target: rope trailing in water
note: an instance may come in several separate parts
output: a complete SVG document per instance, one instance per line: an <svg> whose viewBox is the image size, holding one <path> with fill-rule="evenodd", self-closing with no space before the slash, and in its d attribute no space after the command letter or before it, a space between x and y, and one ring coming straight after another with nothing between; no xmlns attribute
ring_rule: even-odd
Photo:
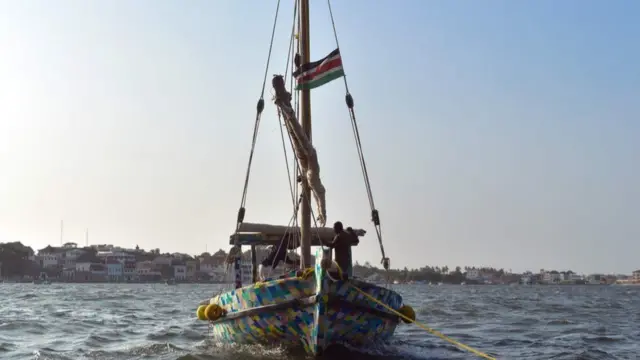
<svg viewBox="0 0 640 360"><path fill-rule="evenodd" d="M350 286L370 300L386 309L401 318L406 323L412 323L426 331L458 347L476 355L481 358L489 360L497 360L497 359L489 355L449 337L436 330L431 328L426 325L421 323L401 312L392 308L374 297L358 287L351 282L348 282ZM335 266L338 273L338 279L334 279L329 273L329 270L326 273L332 281L342 280L344 279L342 270L337 262L333 261L325 261L329 259L324 259L321 265L323 269L328 270L332 265Z"/></svg>
<svg viewBox="0 0 640 360"><path fill-rule="evenodd" d="M368 173L363 153L361 141L355 114L354 107L354 101L352 96L349 91L346 74L343 78L346 93L345 100L347 105L351 121L352 128L362 171L371 211L372 221L374 224L381 252L382 258L381 262L386 271L388 272L390 265L389 258L386 256L382 239L382 234L379 213L375 206ZM331 1L327 0L336 46L339 50L339 44L337 31L331 5Z"/></svg>
<svg viewBox="0 0 640 360"><path fill-rule="evenodd" d="M489 355L471 347L447 336L436 330L431 328L426 325L419 322L392 308L361 289L352 283L350 283L351 287L370 300L386 309L404 320L408 323L413 323L427 332L444 340L481 358L489 360L497 360L497 359Z"/></svg>

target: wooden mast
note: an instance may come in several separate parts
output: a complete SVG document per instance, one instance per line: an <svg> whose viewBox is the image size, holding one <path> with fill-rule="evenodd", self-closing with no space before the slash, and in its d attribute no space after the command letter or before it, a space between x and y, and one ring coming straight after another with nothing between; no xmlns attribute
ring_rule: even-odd
<svg viewBox="0 0 640 360"><path fill-rule="evenodd" d="M301 248L301 268L311 267L311 206L310 199L311 193L307 181L302 180L301 184L303 200L301 201L300 216ZM309 22L309 0L299 0L299 46L302 65L310 62L310 45ZM300 95L300 124L310 143L312 143L311 110L310 95L310 89L302 89ZM304 169L307 164L302 164Z"/></svg>

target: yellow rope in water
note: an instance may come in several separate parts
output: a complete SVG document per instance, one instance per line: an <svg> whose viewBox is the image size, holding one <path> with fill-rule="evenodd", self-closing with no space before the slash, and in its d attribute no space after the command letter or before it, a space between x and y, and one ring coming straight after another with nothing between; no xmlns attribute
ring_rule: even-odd
<svg viewBox="0 0 640 360"><path fill-rule="evenodd" d="M473 348L449 337L436 330L429 327L412 319L390 307L351 283L350 285L356 290L367 298L385 308L391 312L409 322L413 323L424 330L448 342L476 355L481 358L489 360L497 360L497 359L487 354Z"/></svg>

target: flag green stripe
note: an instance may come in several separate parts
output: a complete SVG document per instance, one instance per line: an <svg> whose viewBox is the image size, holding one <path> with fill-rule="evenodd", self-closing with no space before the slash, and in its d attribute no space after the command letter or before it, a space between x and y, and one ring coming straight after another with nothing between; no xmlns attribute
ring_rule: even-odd
<svg viewBox="0 0 640 360"><path fill-rule="evenodd" d="M323 74L312 80L307 82L303 83L297 85L296 90L311 89L316 88L325 84L341 77L345 75L342 66L330 72Z"/></svg>

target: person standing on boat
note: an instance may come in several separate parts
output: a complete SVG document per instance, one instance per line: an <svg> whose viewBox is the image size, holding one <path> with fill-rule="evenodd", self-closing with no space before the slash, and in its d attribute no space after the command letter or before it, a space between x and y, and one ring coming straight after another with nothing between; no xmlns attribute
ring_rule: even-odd
<svg viewBox="0 0 640 360"><path fill-rule="evenodd" d="M295 265L298 263L288 258L288 237L283 237L278 245L272 246L268 255L262 262L259 266L258 272L260 280L263 281L276 269L280 262L284 262L290 265Z"/></svg>
<svg viewBox="0 0 640 360"><path fill-rule="evenodd" d="M335 235L332 241L326 245L334 250L334 255L335 261L343 272L343 278L346 279L352 277L352 264L351 246L358 243L359 241L358 237L353 230L354 229L349 228L345 231L342 223L339 221L334 223L333 230L334 228Z"/></svg>

